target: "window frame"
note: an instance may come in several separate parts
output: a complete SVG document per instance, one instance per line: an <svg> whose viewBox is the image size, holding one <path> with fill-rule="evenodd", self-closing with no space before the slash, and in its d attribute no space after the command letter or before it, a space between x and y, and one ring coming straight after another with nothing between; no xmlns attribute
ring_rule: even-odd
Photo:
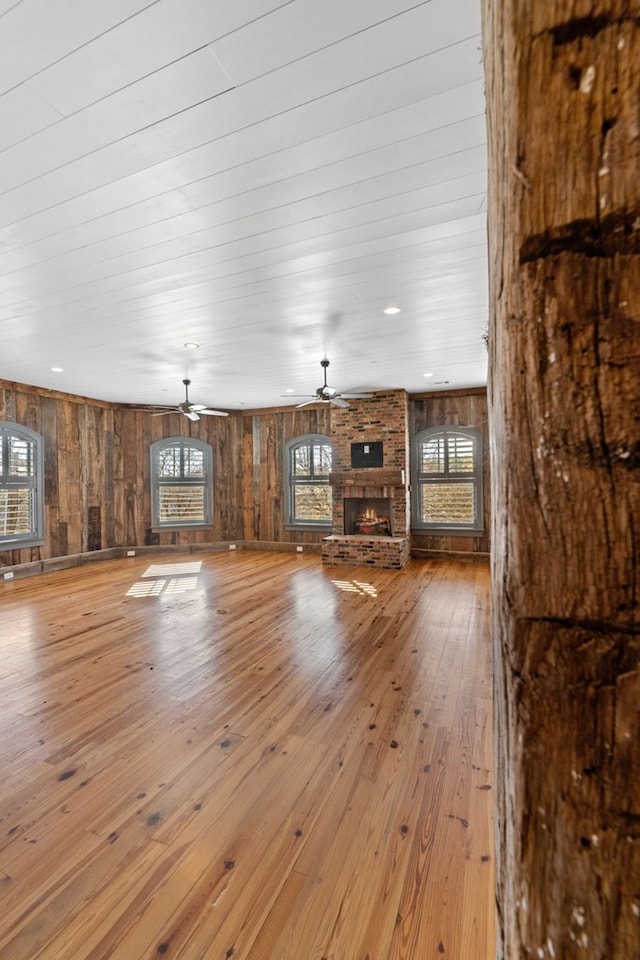
<svg viewBox="0 0 640 960"><path fill-rule="evenodd" d="M211 528L213 524L213 450L210 444L195 438L184 436L174 436L158 440L151 444L150 451L151 479L151 529L155 532L170 530L179 530ZM159 497L161 488L173 486L191 486L203 489L204 518L196 520L181 520L161 521L160 516L160 502ZM161 451L166 448L180 446L181 474L177 478L160 478L159 473L159 460ZM196 448L203 453L204 476L201 478L184 475L184 451L188 448Z"/></svg>
<svg viewBox="0 0 640 960"><path fill-rule="evenodd" d="M0 550L18 549L43 545L45 541L44 524L44 437L27 427L11 421L0 421L0 464L9 464L8 450L9 438L13 436L32 445L33 471L29 479L18 475L5 477L0 471L0 489L20 489L27 488L33 491L31 514L31 526L29 532L22 534L0 534Z"/></svg>
<svg viewBox="0 0 640 960"><path fill-rule="evenodd" d="M297 520L294 516L294 506L295 502L294 489L296 485L326 484L331 494L331 500L333 493L328 474L326 479L313 476L313 453L310 458L312 469L309 481L296 480L293 471L293 459L295 451L302 446L308 445L315 446L329 446L333 464L333 449L331 438L325 435L317 434L303 434L286 442L284 454L284 482L285 516L284 528L288 530L314 530L331 531L333 524L333 509L327 520Z"/></svg>
<svg viewBox="0 0 640 960"><path fill-rule="evenodd" d="M484 534L483 483L483 444L482 433L478 428L444 425L425 429L413 436L411 447L411 528L413 532L438 536L480 536ZM430 523L422 521L422 492L425 486L430 485L465 483L473 483L474 499L474 517L472 523ZM448 439L455 436L471 439L473 446L473 472L449 470L448 462L449 456ZM441 436L444 440L444 455L445 465L442 473L430 474L421 472L423 443Z"/></svg>

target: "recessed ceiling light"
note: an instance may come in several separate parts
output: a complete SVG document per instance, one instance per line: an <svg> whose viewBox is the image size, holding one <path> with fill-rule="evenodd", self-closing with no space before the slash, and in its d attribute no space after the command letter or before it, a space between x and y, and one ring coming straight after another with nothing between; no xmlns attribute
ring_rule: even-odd
<svg viewBox="0 0 640 960"><path fill-rule="evenodd" d="M59 367L52 367L51 370L53 372L63 372L63 368Z"/></svg>
<svg viewBox="0 0 640 960"><path fill-rule="evenodd" d="M194 342L188 342L184 343L184 348L191 350L195 350L199 349L199 344L198 344Z"/></svg>
<svg viewBox="0 0 640 960"><path fill-rule="evenodd" d="M433 376L433 374L432 372L428 372L424 374L424 377L428 378Z"/></svg>
<svg viewBox="0 0 640 960"><path fill-rule="evenodd" d="M393 315L397 314L401 311L399 307L395 306L389 306L383 310L384 314L389 315Z"/></svg>
<svg viewBox="0 0 640 960"><path fill-rule="evenodd" d="M293 394L294 390L291 388L287 388L285 391L286 394Z"/></svg>

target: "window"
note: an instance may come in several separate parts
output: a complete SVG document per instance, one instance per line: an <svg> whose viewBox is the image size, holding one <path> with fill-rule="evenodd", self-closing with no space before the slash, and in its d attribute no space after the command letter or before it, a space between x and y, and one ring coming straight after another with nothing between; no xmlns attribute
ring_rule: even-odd
<svg viewBox="0 0 640 960"><path fill-rule="evenodd" d="M329 481L332 463L332 452L331 443L328 437L313 434L299 437L286 444L285 479L286 527L330 527L332 522L332 493Z"/></svg>
<svg viewBox="0 0 640 960"><path fill-rule="evenodd" d="M428 532L451 534L478 534L483 532L482 501L482 442L480 432L473 428L445 428L426 429L415 437L412 452L412 529Z"/></svg>
<svg viewBox="0 0 640 960"><path fill-rule="evenodd" d="M151 448L152 506L152 526L156 528L194 527L212 525L212 506L213 466L212 449L208 444L191 438L174 437L155 442Z"/></svg>
<svg viewBox="0 0 640 960"><path fill-rule="evenodd" d="M28 428L14 423L0 422L0 543L6 547L34 546L44 543L43 440L41 436Z"/></svg>

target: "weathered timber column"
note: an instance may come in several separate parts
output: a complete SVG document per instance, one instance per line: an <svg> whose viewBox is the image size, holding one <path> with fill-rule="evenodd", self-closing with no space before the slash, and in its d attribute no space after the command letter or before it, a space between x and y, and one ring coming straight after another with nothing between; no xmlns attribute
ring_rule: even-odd
<svg viewBox="0 0 640 960"><path fill-rule="evenodd" d="M490 404L492 439L493 559L498 775L498 890L501 958L631 960L640 956L640 674L639 670L640 508L640 0L483 0L490 146Z"/></svg>

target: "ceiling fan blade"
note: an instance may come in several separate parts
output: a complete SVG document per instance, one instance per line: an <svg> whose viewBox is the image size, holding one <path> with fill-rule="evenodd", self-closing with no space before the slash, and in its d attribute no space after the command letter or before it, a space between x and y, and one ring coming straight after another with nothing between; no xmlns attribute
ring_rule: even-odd
<svg viewBox="0 0 640 960"><path fill-rule="evenodd" d="M164 416L172 413L179 412L174 408L170 408L157 412L150 413L152 417Z"/></svg>
<svg viewBox="0 0 640 960"><path fill-rule="evenodd" d="M320 403L325 403L330 402L317 397L314 397L300 404L296 404L296 408L304 407L308 405Z"/></svg>
<svg viewBox="0 0 640 960"><path fill-rule="evenodd" d="M225 417L229 416L228 412L211 409L205 408L197 411L200 415L215 416Z"/></svg>
<svg viewBox="0 0 640 960"><path fill-rule="evenodd" d="M192 410L190 410L184 413L184 414L189 420L193 421L197 421L201 418L200 417L198 413Z"/></svg>
<svg viewBox="0 0 640 960"><path fill-rule="evenodd" d="M344 400L338 397L333 397L328 401L339 407L344 408L349 408L350 405Z"/></svg>
<svg viewBox="0 0 640 960"><path fill-rule="evenodd" d="M353 393L348 392L344 393L341 393L340 396L345 398L356 399L370 399L374 396L372 394L364 393Z"/></svg>
<svg viewBox="0 0 640 960"><path fill-rule="evenodd" d="M206 405L204 404L191 403L188 408L192 411L198 412L199 413L206 409Z"/></svg>

